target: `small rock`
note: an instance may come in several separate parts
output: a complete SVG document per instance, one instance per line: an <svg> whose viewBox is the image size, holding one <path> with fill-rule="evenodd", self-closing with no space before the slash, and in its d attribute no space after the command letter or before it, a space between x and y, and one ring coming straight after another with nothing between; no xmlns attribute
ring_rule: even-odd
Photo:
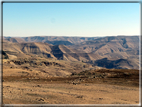
<svg viewBox="0 0 142 107"><path fill-rule="evenodd" d="M7 86L5 87L9 87L11 86Z"/></svg>
<svg viewBox="0 0 142 107"><path fill-rule="evenodd" d="M37 85L37 87L40 87L40 85Z"/></svg>
<svg viewBox="0 0 142 107"><path fill-rule="evenodd" d="M43 101L45 100L41 98L37 101Z"/></svg>
<svg viewBox="0 0 142 107"><path fill-rule="evenodd" d="M102 100L104 98L99 98L99 100Z"/></svg>
<svg viewBox="0 0 142 107"><path fill-rule="evenodd" d="M83 95L80 95L75 98L83 98Z"/></svg>

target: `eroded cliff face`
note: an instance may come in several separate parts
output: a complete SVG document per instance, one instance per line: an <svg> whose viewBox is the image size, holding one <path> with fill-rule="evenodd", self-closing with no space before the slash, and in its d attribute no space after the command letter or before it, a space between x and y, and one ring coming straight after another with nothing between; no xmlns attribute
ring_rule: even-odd
<svg viewBox="0 0 142 107"><path fill-rule="evenodd" d="M30 40L27 39L26 41L28 41L25 43L17 43L9 42L7 41L12 39L11 38L4 42L3 44L3 48L4 52L10 57L8 58L15 57L13 58L18 57L16 58L23 57L34 57L32 56L47 58L51 58L60 60L73 61L79 61L92 64L92 65L109 68L120 69L139 69L139 37L137 36L119 36L115 37L104 37L91 40L82 39L86 41L77 44L73 44L69 46L61 45L54 45L46 43L36 42L27 42L29 41L36 41L45 40L43 39L33 38ZM62 40L66 39L63 37L59 39ZM58 41L53 41L55 42L57 42ZM11 56L8 55L13 55Z"/></svg>

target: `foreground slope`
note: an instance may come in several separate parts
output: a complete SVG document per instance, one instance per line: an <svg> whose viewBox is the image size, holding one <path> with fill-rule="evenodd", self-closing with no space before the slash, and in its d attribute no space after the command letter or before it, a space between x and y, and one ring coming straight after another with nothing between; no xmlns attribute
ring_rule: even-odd
<svg viewBox="0 0 142 107"><path fill-rule="evenodd" d="M20 70L19 72L19 76L18 74L13 76L4 76L3 79L3 103L6 104L139 104L139 79L138 80L139 75L139 71L137 70L113 70L103 69L100 69L96 70L88 70L77 73L67 77L46 77L45 79L44 75L40 75L40 78L34 78L37 76L23 76L27 74L25 70L22 71L23 75L20 76ZM12 70L13 68L10 70L15 72L15 70ZM6 75L6 72L4 72L4 75Z"/></svg>

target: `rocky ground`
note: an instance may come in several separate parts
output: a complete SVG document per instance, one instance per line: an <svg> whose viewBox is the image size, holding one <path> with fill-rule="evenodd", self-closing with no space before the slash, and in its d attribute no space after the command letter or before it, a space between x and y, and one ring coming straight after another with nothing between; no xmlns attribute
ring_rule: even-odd
<svg viewBox="0 0 142 107"><path fill-rule="evenodd" d="M127 78L103 78L100 76L93 78L89 76L84 76L84 77L73 75L74 76L66 77L53 77L38 79L33 78L29 79L29 78L25 76L21 77L17 76L18 77L12 76L6 77L5 75L3 78L3 103L6 104L139 104L139 89L138 80L135 80L131 78L125 79Z"/></svg>
<svg viewBox="0 0 142 107"><path fill-rule="evenodd" d="M48 60L49 61L37 60L33 60L32 62L27 60L12 60L4 59L3 62L3 100L3 104L139 104L139 71L137 70L112 69L94 68L92 70L90 65L79 62L54 61Z"/></svg>
<svg viewBox="0 0 142 107"><path fill-rule="evenodd" d="M79 84L75 85L71 84L55 82L47 82L31 81L23 82L19 81L9 82L8 81L3 83L3 103L6 104L138 104L139 102L139 88L137 87L131 87L114 85L104 84L97 84L89 83Z"/></svg>

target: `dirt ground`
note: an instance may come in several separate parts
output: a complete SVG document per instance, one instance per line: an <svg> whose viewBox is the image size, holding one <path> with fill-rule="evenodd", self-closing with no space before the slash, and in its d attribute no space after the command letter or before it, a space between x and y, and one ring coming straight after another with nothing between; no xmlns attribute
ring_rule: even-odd
<svg viewBox="0 0 142 107"><path fill-rule="evenodd" d="M22 66L21 65L17 66L13 64L6 64L4 65L3 66L3 89L3 104L139 104L139 71L137 70L110 70L104 69L92 70L88 70L77 73L78 72L74 72L69 76L63 76L61 77L57 76L53 77L46 75L49 73L39 71L22 68ZM65 71L67 70L66 68Z"/></svg>
<svg viewBox="0 0 142 107"><path fill-rule="evenodd" d="M3 104L139 104L139 88L137 87L123 86L106 84L102 84L86 83L79 84L75 85L67 83L61 82L55 82L49 81L51 82L43 81L45 82L37 81L15 81L9 82L11 81L6 81L4 82L3 83Z"/></svg>

